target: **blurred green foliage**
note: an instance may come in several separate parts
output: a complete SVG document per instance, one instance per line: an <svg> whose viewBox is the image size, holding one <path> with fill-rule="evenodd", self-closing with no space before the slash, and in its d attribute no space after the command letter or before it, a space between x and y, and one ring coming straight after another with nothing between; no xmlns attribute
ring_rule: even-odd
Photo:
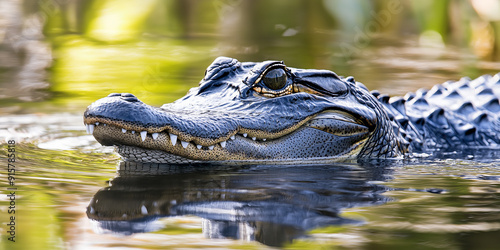
<svg viewBox="0 0 500 250"><path fill-rule="evenodd" d="M158 105L175 100L194 87L203 76L204 70L215 57L223 55L237 58L241 61L259 61L269 59L280 59L295 67L332 69L338 72L360 76L371 75L375 72L364 72L352 61L362 57L373 48L412 41L416 41L416 46L435 47L457 46L480 58L491 60L498 58L498 21L488 19L476 10L482 6L481 1L385 0L370 1L356 0L277 0L273 1L221 0L206 1L200 0L137 1L124 4L116 0L84 1L69 1L47 0L31 3L33 12L45 17L44 33L52 47L55 59L51 69L51 93L59 98L70 98L82 106L111 92L132 92L149 103Z"/></svg>
<svg viewBox="0 0 500 250"><path fill-rule="evenodd" d="M15 54L9 61L22 63L19 78L23 80L23 69L27 72L37 71L36 79L28 79L28 87L0 69L0 88L6 90L2 100L25 109L29 105L5 99L11 97L29 101L38 100L31 109L54 110L49 107L63 107L69 111L79 112L93 101L114 92L132 92L145 102L156 106L176 100L198 84L210 62L218 56L234 57L241 61L284 60L287 65L299 68L319 68L332 70L341 75L353 75L371 89L391 90L390 94L403 94L409 91L466 75L473 77L486 73L495 73L500 66L483 62L493 62L500 57L500 24L494 13L500 13L500 0L444 0L440 1L382 0L371 1L355 0L167 0L130 1L125 4L117 0L28 0L22 2L22 12L9 11L19 14L22 21L15 34L6 33L3 41L12 42ZM48 49L38 48L29 43L40 26ZM45 64L51 65L46 76L35 66ZM26 97L26 90L33 89L32 84L46 92L35 92ZM427 79L428 85L422 86L421 78ZM11 67L8 72L15 75L16 69Z"/></svg>

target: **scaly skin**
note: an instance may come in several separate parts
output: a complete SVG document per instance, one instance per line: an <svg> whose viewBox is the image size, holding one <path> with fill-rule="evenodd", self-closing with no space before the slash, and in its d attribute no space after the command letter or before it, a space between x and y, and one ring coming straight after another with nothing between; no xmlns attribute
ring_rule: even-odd
<svg viewBox="0 0 500 250"><path fill-rule="evenodd" d="M390 98L386 95L381 95L373 93L383 105L396 129L400 130L406 140L411 141L411 150L415 152L429 152L438 149L452 151L467 151L484 148L497 149L500 145L500 74L493 76L485 75L473 80L465 77L456 82L448 81L441 85L436 85L430 90L421 89L414 93L409 93L403 97L394 97Z"/></svg>
<svg viewBox="0 0 500 250"><path fill-rule="evenodd" d="M328 70L307 70L291 68L278 61L267 61L260 63L241 63L232 58L219 57L210 65L198 87L191 89L186 96L174 102L158 108L144 104L131 94L112 94L93 103L85 110L84 121L88 130L102 145L118 145L118 151L126 160L163 163L208 161L213 162L257 161L270 162L325 160L324 161L366 158L388 158L401 157L412 151L421 151L436 148L452 149L465 146L498 146L500 142L499 133L499 76L478 78L473 84L467 84L467 91L475 91L477 98L461 97L464 79L457 83L447 83L428 92L421 91L402 98L393 98L373 92L369 93L365 86L351 77L343 78ZM453 106L454 102L465 106L457 109ZM466 122L472 120L476 123Z"/></svg>

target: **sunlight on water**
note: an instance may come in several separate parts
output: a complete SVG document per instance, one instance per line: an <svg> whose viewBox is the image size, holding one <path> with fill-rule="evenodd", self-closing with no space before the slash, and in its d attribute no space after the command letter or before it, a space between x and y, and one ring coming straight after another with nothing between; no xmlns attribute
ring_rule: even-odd
<svg viewBox="0 0 500 250"><path fill-rule="evenodd" d="M96 14L96 18L91 21L88 28L88 35L99 40L107 42L128 40L137 36L139 32L141 24L144 22L158 4L158 0L151 0L143 1L145 0L137 0L129 2L127 5L123 5L121 1L108 1L94 2L94 9L98 10ZM126 15L126 19L122 18Z"/></svg>

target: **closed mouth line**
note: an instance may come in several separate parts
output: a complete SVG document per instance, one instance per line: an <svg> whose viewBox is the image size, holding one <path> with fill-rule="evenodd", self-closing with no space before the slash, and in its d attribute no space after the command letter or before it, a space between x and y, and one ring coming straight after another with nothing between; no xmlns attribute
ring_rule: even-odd
<svg viewBox="0 0 500 250"><path fill-rule="evenodd" d="M172 146L181 145L185 149L190 145L192 145L198 149L213 150L217 144L222 148L225 148L227 144L227 139L226 141L222 141L216 144L210 145L203 145L197 144L193 142L187 141L183 141L178 139L178 135L164 131L160 132L151 133L147 131L143 131L127 130L126 129L117 127L113 125L108 125L101 122L97 122L93 124L85 124L87 133L89 134L93 134L96 128L96 127L100 126L118 129L120 129L122 134L131 134L140 137L142 142L149 138L156 142L162 133L167 139L168 137ZM260 139L253 137L249 138L247 133L239 133L238 136L249 139L253 141L259 141L264 142L268 140L266 138ZM236 140L236 135L229 136L229 140ZM180 143L177 142L180 141Z"/></svg>

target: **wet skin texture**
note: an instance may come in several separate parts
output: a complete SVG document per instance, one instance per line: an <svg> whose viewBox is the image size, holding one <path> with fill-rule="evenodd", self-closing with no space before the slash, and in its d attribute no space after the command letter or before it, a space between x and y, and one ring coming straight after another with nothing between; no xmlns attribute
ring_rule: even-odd
<svg viewBox="0 0 500 250"><path fill-rule="evenodd" d="M422 90L399 97L390 98L375 91L370 93L363 84L357 82L351 77L343 78L328 70L300 69L288 67L279 61L267 61L259 63L241 62L231 58L219 57L208 68L198 87L191 89L185 97L159 108L144 104L133 95L114 93L91 104L84 113L84 121L88 131L103 145L115 145L125 160L163 163L209 161L219 162L252 161L272 162L357 159L362 158L391 158L404 156L411 152L424 152L437 149L452 150L482 147L497 147L500 143L500 80L500 75L480 77L472 81L467 78L438 85L428 91Z"/></svg>

